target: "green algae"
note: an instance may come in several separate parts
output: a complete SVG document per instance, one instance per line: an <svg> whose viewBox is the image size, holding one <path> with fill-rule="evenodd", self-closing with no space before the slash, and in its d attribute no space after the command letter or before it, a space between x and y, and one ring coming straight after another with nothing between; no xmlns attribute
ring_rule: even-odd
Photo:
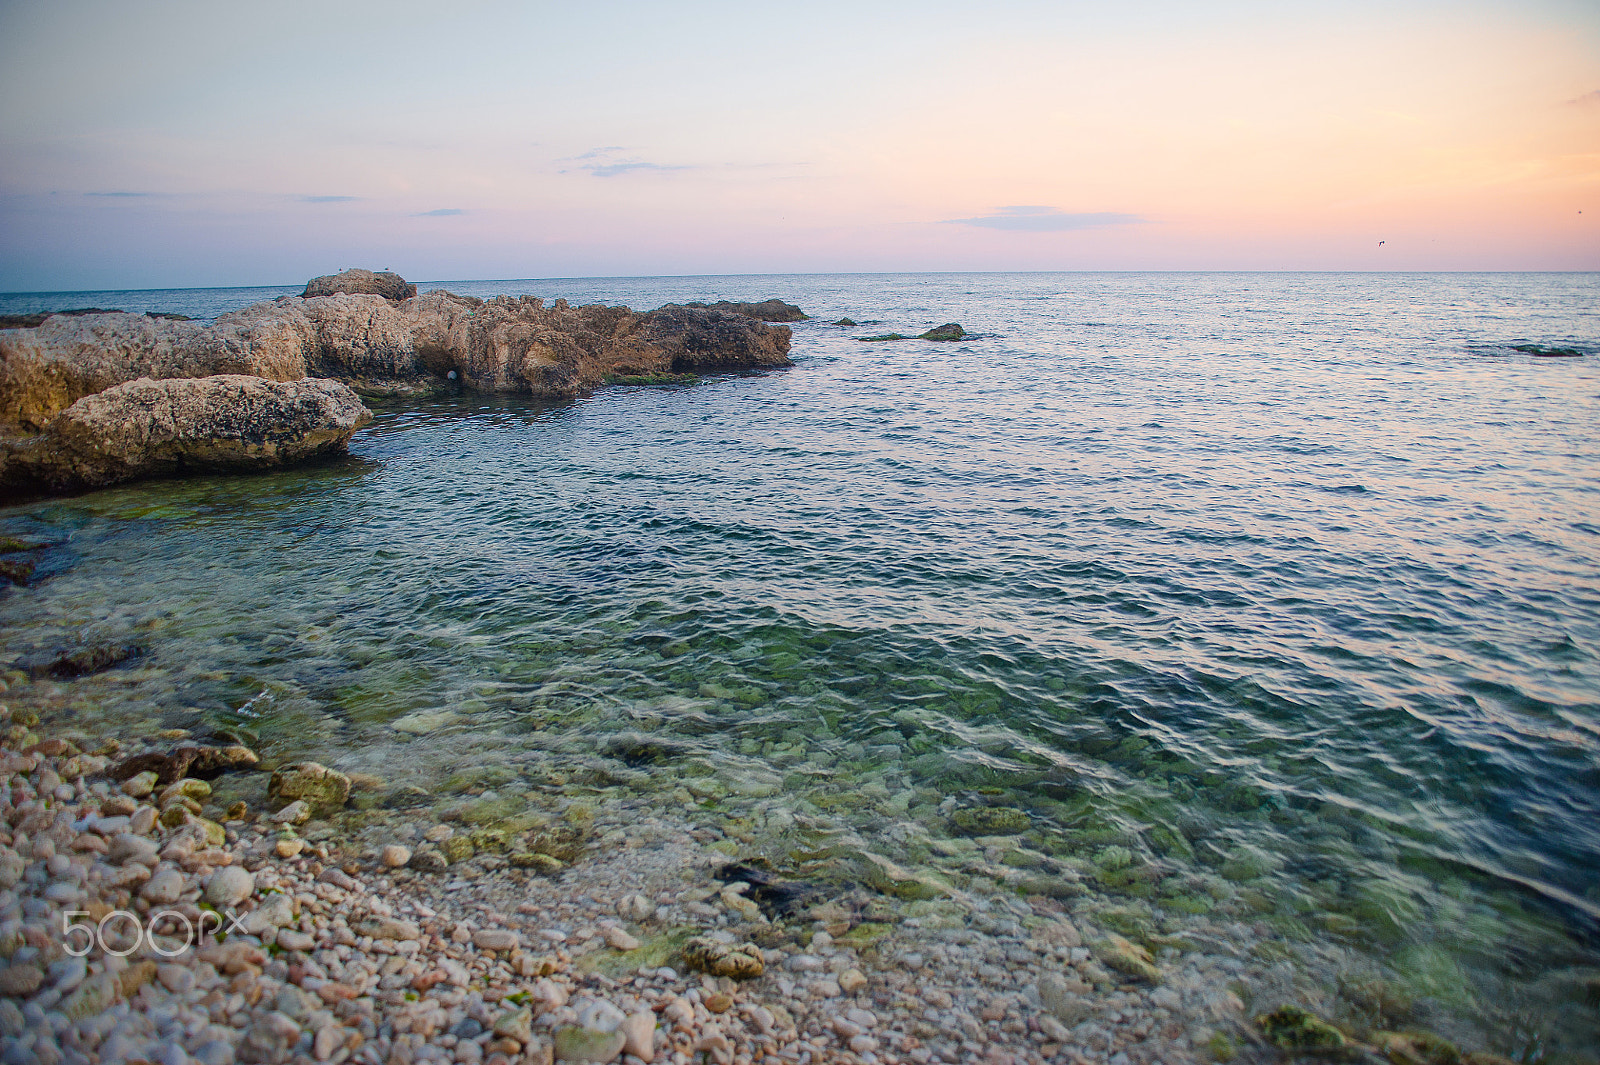
<svg viewBox="0 0 1600 1065"><path fill-rule="evenodd" d="M1020 834L1028 828L1031 822L1027 814L1022 810L1012 807L984 806L959 809L950 814L950 821L953 827L964 834L972 836Z"/></svg>
<svg viewBox="0 0 1600 1065"><path fill-rule="evenodd" d="M1255 1023L1269 1042L1283 1050L1292 1051L1335 1052L1344 1049L1348 1042L1343 1034L1331 1024L1302 1007L1285 1004L1272 1012L1256 1016Z"/></svg>

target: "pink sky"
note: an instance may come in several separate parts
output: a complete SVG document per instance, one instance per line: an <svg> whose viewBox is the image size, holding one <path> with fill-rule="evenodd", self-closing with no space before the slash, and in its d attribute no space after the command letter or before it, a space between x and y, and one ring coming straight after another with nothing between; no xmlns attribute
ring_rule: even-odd
<svg viewBox="0 0 1600 1065"><path fill-rule="evenodd" d="M0 7L0 290L289 283L351 265L393 268L418 279L814 271L1127 269L1600 270L1600 7L1574 3L1279 3L1084 5L1058 3L815 5L805 9L726 4L591 4L580 9L526 4L129 5L105 2Z"/></svg>

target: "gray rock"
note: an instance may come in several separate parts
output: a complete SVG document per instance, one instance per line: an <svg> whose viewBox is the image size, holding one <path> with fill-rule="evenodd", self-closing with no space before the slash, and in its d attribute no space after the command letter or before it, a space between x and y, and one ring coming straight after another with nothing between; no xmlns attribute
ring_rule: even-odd
<svg viewBox="0 0 1600 1065"><path fill-rule="evenodd" d="M139 889L139 896L153 904L163 905L174 903L180 898L185 889L185 877L175 869L166 869L158 872Z"/></svg>
<svg viewBox="0 0 1600 1065"><path fill-rule="evenodd" d="M207 881L204 893L206 901L219 908L236 906L248 898L254 891L254 877L241 867L229 865L216 870Z"/></svg>

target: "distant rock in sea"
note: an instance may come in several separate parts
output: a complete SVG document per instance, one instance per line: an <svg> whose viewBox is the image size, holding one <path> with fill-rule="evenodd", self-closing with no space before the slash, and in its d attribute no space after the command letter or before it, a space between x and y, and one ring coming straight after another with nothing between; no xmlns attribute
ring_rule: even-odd
<svg viewBox="0 0 1600 1065"><path fill-rule="evenodd" d="M695 309L704 309L739 315L767 322L785 323L809 320L808 316L796 305L773 298L757 303L721 301L714 303L688 303L680 306Z"/></svg>
<svg viewBox="0 0 1600 1065"><path fill-rule="evenodd" d="M399 275L392 272L375 272L363 269L350 269L336 275L326 275L312 279L301 294L302 298L309 298L342 294L371 294L398 301L417 295L416 285L407 282Z"/></svg>

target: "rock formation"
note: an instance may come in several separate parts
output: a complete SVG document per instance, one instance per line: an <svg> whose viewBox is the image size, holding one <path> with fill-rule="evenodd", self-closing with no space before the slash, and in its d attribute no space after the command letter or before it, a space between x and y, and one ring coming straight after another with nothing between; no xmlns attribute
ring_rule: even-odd
<svg viewBox="0 0 1600 1065"><path fill-rule="evenodd" d="M302 293L302 298L308 298L341 294L371 294L398 301L418 295L416 285L407 282L397 274L388 271L376 272L363 269L351 269L336 275L326 275L312 279Z"/></svg>
<svg viewBox="0 0 1600 1065"><path fill-rule="evenodd" d="M328 379L278 382L242 375L220 375L201 378L153 380L144 377L77 400L36 435L0 442L0 492L8 496L79 491L135 479L189 472L258 469L297 462L343 450L354 432L372 417L349 387Z"/></svg>
<svg viewBox="0 0 1600 1065"><path fill-rule="evenodd" d="M368 416L355 395L418 396L455 387L564 400L614 379L657 379L667 375L789 366L789 329L719 309L669 305L647 314L604 305L576 306L529 297L484 300L437 291L419 295L397 275L351 271L309 283L304 297L284 297L217 317L211 324L120 312L48 317L35 328L0 331L0 492L71 492L128 479L202 469L251 468L295 461L341 448Z"/></svg>
<svg viewBox="0 0 1600 1065"><path fill-rule="evenodd" d="M561 299L548 306L535 297L482 299L432 292L397 302L369 294L282 298L218 317L211 325L119 313L48 319L37 329L0 332L0 424L38 432L76 400L141 376L160 379L241 373L283 382L313 376L336 378L369 395L417 395L445 387L452 370L462 386L476 391L522 393L552 399L570 398L602 383L608 374L682 373L788 366L789 330L720 311L669 306L647 314L601 305L572 307Z"/></svg>
<svg viewBox="0 0 1600 1065"><path fill-rule="evenodd" d="M710 304L697 302L685 304L680 306L695 309L706 309L744 316L767 322L785 323L809 320L810 316L806 315L798 306L784 302L775 297L758 303L720 301Z"/></svg>

